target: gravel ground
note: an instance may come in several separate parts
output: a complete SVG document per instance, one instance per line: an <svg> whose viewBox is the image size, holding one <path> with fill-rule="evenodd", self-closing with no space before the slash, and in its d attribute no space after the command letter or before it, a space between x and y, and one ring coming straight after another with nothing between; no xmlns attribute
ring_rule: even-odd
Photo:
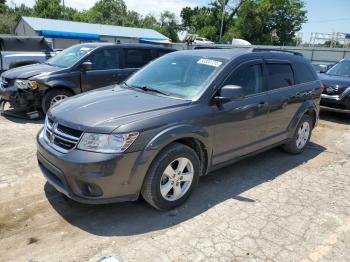
<svg viewBox="0 0 350 262"><path fill-rule="evenodd" d="M64 198L46 183L37 166L35 155L35 136L43 122L24 121L0 117L0 261L97 261L105 256L113 256L123 261L306 261L349 261L350 253L350 117L326 114L313 133L312 142L302 155L291 156L277 148L220 170L201 179L197 189L185 205L173 211L161 212L155 210L141 200L137 202L95 206L79 204Z"/></svg>

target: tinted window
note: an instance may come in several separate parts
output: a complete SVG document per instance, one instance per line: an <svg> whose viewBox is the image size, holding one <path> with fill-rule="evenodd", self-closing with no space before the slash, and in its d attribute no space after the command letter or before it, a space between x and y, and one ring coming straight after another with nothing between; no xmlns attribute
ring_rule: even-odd
<svg viewBox="0 0 350 262"><path fill-rule="evenodd" d="M119 60L118 51L114 49L106 49L108 50L104 50L98 51L90 56L88 59L92 64L92 70L101 70L118 69L119 67Z"/></svg>
<svg viewBox="0 0 350 262"><path fill-rule="evenodd" d="M139 68L143 66L149 62L150 60L151 62L151 50L147 49L125 49L125 61L126 59L125 67L128 68Z"/></svg>
<svg viewBox="0 0 350 262"><path fill-rule="evenodd" d="M295 79L297 84L309 82L316 80L316 79L311 67L304 63L295 63L295 69L294 67L295 73Z"/></svg>
<svg viewBox="0 0 350 262"><path fill-rule="evenodd" d="M268 73L269 81L269 85L270 89L276 89L278 88L290 86L294 84L293 76L293 72L291 66L288 64L281 64L275 63L277 64L267 64Z"/></svg>
<svg viewBox="0 0 350 262"><path fill-rule="evenodd" d="M240 86L244 89L243 90L244 95L248 95L255 94L259 93L263 91L263 79L262 66L259 64L255 64L257 65L244 66L235 71L233 74L226 83L226 85L235 85Z"/></svg>

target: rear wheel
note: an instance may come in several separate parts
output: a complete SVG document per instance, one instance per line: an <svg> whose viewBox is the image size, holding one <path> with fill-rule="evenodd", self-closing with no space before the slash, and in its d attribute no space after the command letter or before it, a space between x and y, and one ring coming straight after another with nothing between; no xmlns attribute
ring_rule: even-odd
<svg viewBox="0 0 350 262"><path fill-rule="evenodd" d="M45 114L46 114L50 107L59 102L73 95L70 91L63 89L53 89L55 90L48 91L44 96L42 102L42 108Z"/></svg>
<svg viewBox="0 0 350 262"><path fill-rule="evenodd" d="M198 182L200 169L200 161L195 151L188 146L178 143L174 143L161 152L153 162L147 174L141 191L142 195L147 202L156 208L162 210L168 210L180 205L189 197Z"/></svg>
<svg viewBox="0 0 350 262"><path fill-rule="evenodd" d="M283 149L287 152L293 154L298 154L302 152L303 152L309 141L311 136L313 126L313 122L312 118L308 115L304 115L299 122L299 123L293 137L290 142L289 142L283 146Z"/></svg>

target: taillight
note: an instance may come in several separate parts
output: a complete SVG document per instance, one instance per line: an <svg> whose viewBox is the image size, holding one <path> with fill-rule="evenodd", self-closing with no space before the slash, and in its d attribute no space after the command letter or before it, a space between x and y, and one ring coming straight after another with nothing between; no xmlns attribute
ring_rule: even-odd
<svg viewBox="0 0 350 262"><path fill-rule="evenodd" d="M325 87L321 82L320 88L320 92L323 93L325 88Z"/></svg>

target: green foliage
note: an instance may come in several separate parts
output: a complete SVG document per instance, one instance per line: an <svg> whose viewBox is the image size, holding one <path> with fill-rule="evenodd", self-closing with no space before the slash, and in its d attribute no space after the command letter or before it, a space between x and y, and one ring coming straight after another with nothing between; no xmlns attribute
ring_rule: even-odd
<svg viewBox="0 0 350 262"><path fill-rule="evenodd" d="M63 8L60 3L60 0L36 0L35 4L33 8L33 12L32 15L36 17L46 18L59 19L63 18Z"/></svg>
<svg viewBox="0 0 350 262"><path fill-rule="evenodd" d="M222 5L225 1L225 8L223 28L223 40L230 40L233 38L242 38L256 44L284 44L293 42L295 33L301 29L302 24L306 22L306 12L304 9L304 4L302 0L232 0L213 0L207 7L183 8L181 14L182 22L182 26L191 33L195 33L214 41L219 40L222 11ZM278 37L272 37L272 31L276 31Z"/></svg>
<svg viewBox="0 0 350 262"><path fill-rule="evenodd" d="M10 34L12 31L14 27L16 22L16 18L15 15L8 13L0 13L0 32L3 34Z"/></svg>

